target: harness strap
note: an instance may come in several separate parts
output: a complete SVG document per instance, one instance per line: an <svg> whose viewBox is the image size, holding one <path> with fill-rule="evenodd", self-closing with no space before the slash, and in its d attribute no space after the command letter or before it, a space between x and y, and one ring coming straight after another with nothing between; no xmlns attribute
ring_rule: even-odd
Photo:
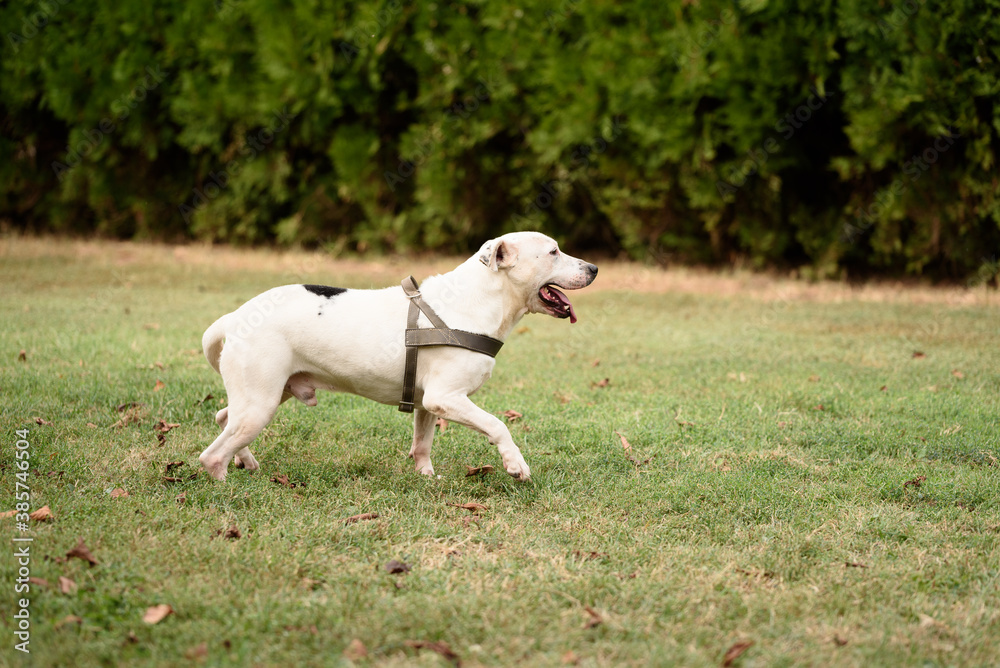
<svg viewBox="0 0 1000 668"><path fill-rule="evenodd" d="M406 349L403 392L399 408L400 412L413 412L417 363L417 354L420 347L435 346L448 346L459 347L495 357L504 343L488 336L448 328L421 296L415 279L411 276L401 282L402 287L410 302L407 318L407 327L404 340ZM435 328L417 328L420 311L430 320Z"/></svg>

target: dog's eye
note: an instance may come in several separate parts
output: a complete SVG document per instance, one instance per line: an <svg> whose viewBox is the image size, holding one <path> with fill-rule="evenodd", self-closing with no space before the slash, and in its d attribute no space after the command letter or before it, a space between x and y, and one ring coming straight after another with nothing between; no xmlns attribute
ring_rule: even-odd
<svg viewBox="0 0 1000 668"><path fill-rule="evenodd" d="M552 250L551 250L549 254L553 256L558 255L559 252L557 248Z"/></svg>

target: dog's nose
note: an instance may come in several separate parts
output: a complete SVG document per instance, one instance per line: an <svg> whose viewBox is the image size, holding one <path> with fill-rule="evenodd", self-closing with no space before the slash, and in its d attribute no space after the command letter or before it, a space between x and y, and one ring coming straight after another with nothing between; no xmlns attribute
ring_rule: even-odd
<svg viewBox="0 0 1000 668"><path fill-rule="evenodd" d="M596 265L587 263L586 267L587 271L593 276L596 276L598 272L598 268Z"/></svg>

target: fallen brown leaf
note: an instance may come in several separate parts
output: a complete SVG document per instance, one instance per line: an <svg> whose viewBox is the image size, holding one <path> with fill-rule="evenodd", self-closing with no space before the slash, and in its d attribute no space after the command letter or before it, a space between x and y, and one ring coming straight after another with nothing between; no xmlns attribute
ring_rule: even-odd
<svg viewBox="0 0 1000 668"><path fill-rule="evenodd" d="M956 369L951 372L954 377L959 379L963 379L964 377L964 373Z"/></svg>
<svg viewBox="0 0 1000 668"><path fill-rule="evenodd" d="M28 582L35 585L47 588L50 587L50 583L46 579L31 576L27 578Z"/></svg>
<svg viewBox="0 0 1000 668"><path fill-rule="evenodd" d="M78 558L87 561L91 565L97 565L99 562L94 557L86 546L85 546L83 538L78 538L78 545L66 553L66 558Z"/></svg>
<svg viewBox="0 0 1000 668"><path fill-rule="evenodd" d="M196 401L194 405L196 406L201 405L209 401L215 397L210 393L203 398L203 399Z"/></svg>
<svg viewBox="0 0 1000 668"><path fill-rule="evenodd" d="M488 507L482 504L477 503L473 502L462 504L448 503L447 505L454 507L461 508L468 510L473 513L477 513L482 510L488 510Z"/></svg>
<svg viewBox="0 0 1000 668"><path fill-rule="evenodd" d="M22 362L26 362L27 360L27 354L25 349L21 349L18 355L18 361Z"/></svg>
<svg viewBox="0 0 1000 668"><path fill-rule="evenodd" d="M912 354L912 358L915 359L923 359L927 357L927 356L924 352L920 351L914 351Z"/></svg>
<svg viewBox="0 0 1000 668"><path fill-rule="evenodd" d="M866 569L868 566L864 564L859 562L855 562L845 561L845 567L858 568Z"/></svg>
<svg viewBox="0 0 1000 668"><path fill-rule="evenodd" d="M603 559L609 557L609 554L605 552L600 552L592 551L586 552L579 550L575 550L571 553L574 557L582 561Z"/></svg>
<svg viewBox="0 0 1000 668"><path fill-rule="evenodd" d="M410 565L394 559L388 562L384 567L384 568L388 573L393 574L406 573L412 570Z"/></svg>
<svg viewBox="0 0 1000 668"><path fill-rule="evenodd" d="M165 466L165 470L169 473L173 468L177 468L184 465L186 463L182 461L176 461L172 462L168 462Z"/></svg>
<svg viewBox="0 0 1000 668"><path fill-rule="evenodd" d="M208 647L207 642L203 642L189 649L185 653L185 657L190 660L202 660L208 656Z"/></svg>
<svg viewBox="0 0 1000 668"><path fill-rule="evenodd" d="M837 634L835 634L832 639L834 643L838 646L845 646L848 644L848 640L844 638Z"/></svg>
<svg viewBox="0 0 1000 668"><path fill-rule="evenodd" d="M35 423L41 426L52 426L53 422L44 419L40 417L33 418Z"/></svg>
<svg viewBox="0 0 1000 668"><path fill-rule="evenodd" d="M173 483L182 482L183 480L182 478L178 477L164 476L163 481L167 483Z"/></svg>
<svg viewBox="0 0 1000 668"><path fill-rule="evenodd" d="M75 591L78 587L76 583L71 579L60 575L58 580L60 591L64 594L69 594Z"/></svg>
<svg viewBox="0 0 1000 668"><path fill-rule="evenodd" d="M379 513L363 513L361 514L355 515L344 519L344 524L348 524L355 523L360 521L371 520L375 519L379 517Z"/></svg>
<svg viewBox="0 0 1000 668"><path fill-rule="evenodd" d="M825 409L823 404L818 404L812 408L812 410L819 411L824 411Z"/></svg>
<svg viewBox="0 0 1000 668"><path fill-rule="evenodd" d="M591 364L592 367L596 367L600 365L600 359L595 359Z"/></svg>
<svg viewBox="0 0 1000 668"><path fill-rule="evenodd" d="M882 392L886 392L887 390L887 385L884 385L880 387L880 391Z"/></svg>
<svg viewBox="0 0 1000 668"><path fill-rule="evenodd" d="M238 529L237 525L233 524L224 532L223 537L227 539L234 540L240 539L242 535L241 531Z"/></svg>
<svg viewBox="0 0 1000 668"><path fill-rule="evenodd" d="M162 382L163 381L158 379L155 384L153 390L155 392L157 392L163 389L166 385Z"/></svg>
<svg viewBox="0 0 1000 668"><path fill-rule="evenodd" d="M122 488L114 488L110 494L111 498L122 498L130 496L128 492Z"/></svg>
<svg viewBox="0 0 1000 668"><path fill-rule="evenodd" d="M349 661L356 662L364 659L368 657L368 653L367 649L361 640L353 638L342 653L343 657Z"/></svg>
<svg viewBox="0 0 1000 668"><path fill-rule="evenodd" d="M460 657L452 650L448 644L442 641L408 641L404 643L415 650L426 649L433 651L452 663L457 666L461 665Z"/></svg>
<svg viewBox="0 0 1000 668"><path fill-rule="evenodd" d="M46 505L41 508L29 514L29 519L36 521L52 521L55 517L48 505Z"/></svg>
<svg viewBox="0 0 1000 668"><path fill-rule="evenodd" d="M287 475L279 474L271 477L270 481L281 485L289 488L293 488L296 486L295 483L291 483Z"/></svg>
<svg viewBox="0 0 1000 668"><path fill-rule="evenodd" d="M98 428L98 425L94 423L90 422L87 422L86 425L89 428Z"/></svg>
<svg viewBox="0 0 1000 668"><path fill-rule="evenodd" d="M494 467L491 465L484 465L477 467L471 467L466 465L467 470L466 477L477 476L488 474L494 472Z"/></svg>
<svg viewBox="0 0 1000 668"><path fill-rule="evenodd" d="M144 407L147 406L143 403L139 402L128 402L118 405L116 408L117 412L125 412L126 410Z"/></svg>
<svg viewBox="0 0 1000 668"><path fill-rule="evenodd" d="M921 475L909 480L904 483L904 489L907 487L912 486L915 488L920 488L921 484L926 480L926 476Z"/></svg>
<svg viewBox="0 0 1000 668"><path fill-rule="evenodd" d="M505 410L501 415L507 418L508 422L512 422L523 417L523 416L520 412L513 410Z"/></svg>
<svg viewBox="0 0 1000 668"><path fill-rule="evenodd" d="M819 382L821 376L814 374L808 378L809 382Z"/></svg>
<svg viewBox="0 0 1000 668"><path fill-rule="evenodd" d="M54 625L54 629L58 629L64 626L70 624L81 624L83 620L81 617L74 615L68 615Z"/></svg>
<svg viewBox="0 0 1000 668"><path fill-rule="evenodd" d="M752 640L735 643L727 650L723 658L722 664L723 668L727 668L730 666L755 643Z"/></svg>
<svg viewBox="0 0 1000 668"><path fill-rule="evenodd" d="M592 388L607 388L610 384L610 378L604 378L603 380L592 382L591 385Z"/></svg>
<svg viewBox="0 0 1000 668"><path fill-rule="evenodd" d="M569 650L561 656L560 661L562 665L577 665L580 663L580 659L573 650Z"/></svg>
<svg viewBox="0 0 1000 668"><path fill-rule="evenodd" d="M154 427L154 431L160 433L164 434L169 433L173 429L178 427L181 425L178 423L168 423L161 419L157 423Z"/></svg>
<svg viewBox="0 0 1000 668"><path fill-rule="evenodd" d="M584 622L583 628L588 629L593 628L603 623L604 620L600 614L590 606L585 606L584 609L588 615L588 619Z"/></svg>
<svg viewBox="0 0 1000 668"><path fill-rule="evenodd" d="M183 504L187 502L186 496L186 492L181 493L175 497L175 501L179 504Z"/></svg>
<svg viewBox="0 0 1000 668"><path fill-rule="evenodd" d="M174 612L171 606L167 604L160 604L146 609L142 619L147 624L153 625L158 623Z"/></svg>
<svg viewBox="0 0 1000 668"><path fill-rule="evenodd" d="M626 459L634 464L638 468L647 463L651 460L651 458L647 458L641 462L632 456L632 447L628 440L621 432L616 430L615 432L620 438L625 453Z"/></svg>

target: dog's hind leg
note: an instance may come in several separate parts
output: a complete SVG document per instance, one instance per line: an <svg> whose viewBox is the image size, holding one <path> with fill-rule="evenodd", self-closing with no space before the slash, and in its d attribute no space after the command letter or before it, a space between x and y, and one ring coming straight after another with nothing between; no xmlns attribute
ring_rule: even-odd
<svg viewBox="0 0 1000 668"><path fill-rule="evenodd" d="M435 432L436 416L428 411L417 407L414 411L414 435L409 457L414 459L416 469L419 473L430 476L434 476L434 471L430 457L430 452Z"/></svg>

